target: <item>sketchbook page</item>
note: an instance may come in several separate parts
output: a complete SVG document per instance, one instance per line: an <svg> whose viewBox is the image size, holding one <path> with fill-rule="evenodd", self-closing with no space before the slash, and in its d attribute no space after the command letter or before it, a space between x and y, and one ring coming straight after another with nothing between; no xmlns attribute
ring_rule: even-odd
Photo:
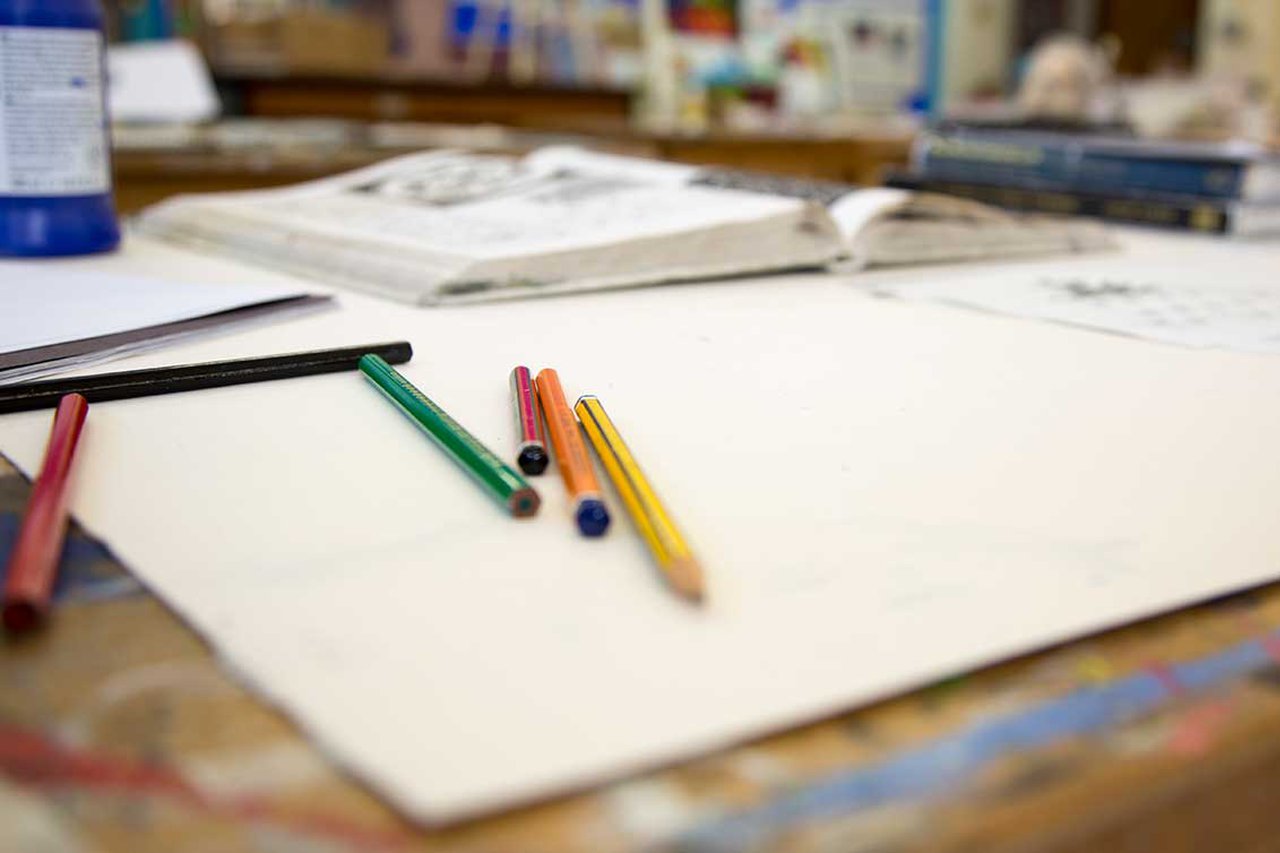
<svg viewBox="0 0 1280 853"><path fill-rule="evenodd" d="M293 232L367 246L370 252L394 250L471 259L508 258L599 247L647 237L682 234L705 228L757 220L802 209L798 202L768 197L662 185L628 176L536 171L511 158L438 152L399 158L381 166L289 189L199 197L160 204L149 216L160 224L185 210L195 226L208 209L227 209L243 220L269 223Z"/></svg>
<svg viewBox="0 0 1280 853"><path fill-rule="evenodd" d="M911 201L913 194L907 191L889 188L859 188L835 182L719 167L695 166L600 153L573 146L550 146L527 155L524 161L532 168L549 173L564 172L632 177L638 180L673 186L694 186L769 197L803 200L825 207L846 245L850 249L856 237L871 221L897 210Z"/></svg>
<svg viewBox="0 0 1280 853"><path fill-rule="evenodd" d="M1116 247L1116 242L1101 224L1087 219L1016 214L967 199L887 188L874 188L853 192L836 201L831 208L832 217L838 224L859 266L895 266L1005 258L1039 254L1066 254L1099 251Z"/></svg>
<svg viewBox="0 0 1280 853"><path fill-rule="evenodd" d="M544 172L568 172L633 178L639 181L670 186L699 186L769 196L800 199L826 206L857 190L850 184L826 180L721 166L689 165L644 158L603 153L580 147L564 145L544 147L526 156L522 162L536 170ZM899 189L885 192L902 193Z"/></svg>
<svg viewBox="0 0 1280 853"><path fill-rule="evenodd" d="M304 295L306 289L295 283L276 285L234 282L204 283L157 276L103 272L95 267L71 266L64 262L42 264L0 260L0 291L5 309L0 313L0 354L179 321L256 304Z"/></svg>
<svg viewBox="0 0 1280 853"><path fill-rule="evenodd" d="M853 243L861 231L872 221L901 207L909 201L911 192L892 188L867 188L853 191L841 197L829 206L829 213L838 226L846 241Z"/></svg>
<svg viewBox="0 0 1280 853"><path fill-rule="evenodd" d="M683 282L773 271L822 268L842 252L839 236L823 210L815 206L755 221L704 229L692 234L635 239L603 250L548 254L479 265L468 271L468 280L440 287L436 294L441 301L456 302L519 298L672 282Z"/></svg>
<svg viewBox="0 0 1280 853"><path fill-rule="evenodd" d="M352 294L338 311L133 360L131 367L249 356L405 338L416 348L403 373L497 453L515 453L507 378L513 364L557 367L570 396L595 391L699 555L710 579L707 606L694 609L667 592L625 516L600 540L577 535L557 476L537 478L542 513L528 522L511 520L356 373L94 405L84 428L72 512L205 637L234 673L298 722L327 754L410 817L443 822L555 794L837 712L966 669L1166 609L1273 579L1280 570L1280 466L1269 465L1280 430L1280 359L1169 347L933 305L874 298L850 278L808 274L610 292L574 301L569 335L563 299L418 310ZM137 242L118 256L82 263L128 275L162 268L207 280L287 281L264 272ZM0 449L29 473L38 465L48 433L48 411L0 417ZM1152 242L1149 257L1177 262L1179 243ZM1223 269L1238 256L1205 242ZM956 273L937 267L910 276L945 280Z"/></svg>
<svg viewBox="0 0 1280 853"><path fill-rule="evenodd" d="M1006 270L942 281L899 282L877 286L877 292L910 300L928 300L1031 319L1045 320L1189 347L1230 349L1242 352L1280 354L1280 291L1276 286L1276 259L1269 254L1250 263L1246 252L1225 266L1218 263L1173 263L1112 257L1076 264L1044 263L1009 266Z"/></svg>
<svg viewBox="0 0 1280 853"><path fill-rule="evenodd" d="M610 154L570 145L543 146L525 156L522 161L527 168L544 175L561 172L629 177L641 183L678 187L689 185L701 171L702 167L644 158Z"/></svg>

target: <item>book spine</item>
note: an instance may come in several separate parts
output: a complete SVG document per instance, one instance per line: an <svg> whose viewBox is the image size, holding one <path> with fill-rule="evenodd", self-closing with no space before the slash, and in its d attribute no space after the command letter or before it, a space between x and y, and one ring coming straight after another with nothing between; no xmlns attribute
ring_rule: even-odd
<svg viewBox="0 0 1280 853"><path fill-rule="evenodd" d="M1009 138L990 139L928 135L916 145L915 170L936 179L969 183L1020 185L1028 182L1052 185L1055 189L1092 191L1102 193L1140 189L1152 192L1231 200L1241 198L1248 164L1244 162L1148 157L1111 152L1091 152L1077 143L1034 142Z"/></svg>
<svg viewBox="0 0 1280 853"><path fill-rule="evenodd" d="M1013 210L1060 215L1089 216L1122 223L1152 225L1185 230L1214 233L1233 233L1230 207L1219 202L1190 199L1172 200L1135 196L1105 195L988 185L940 180L929 177L899 176L888 181L890 186L959 196Z"/></svg>

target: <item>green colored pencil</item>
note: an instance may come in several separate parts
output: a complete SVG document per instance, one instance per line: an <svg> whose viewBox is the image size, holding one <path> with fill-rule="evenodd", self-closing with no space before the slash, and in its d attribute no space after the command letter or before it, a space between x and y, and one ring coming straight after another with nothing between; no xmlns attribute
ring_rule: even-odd
<svg viewBox="0 0 1280 853"><path fill-rule="evenodd" d="M359 369L378 389L421 428L450 456L516 517L534 516L539 508L540 500L533 488L511 467L468 432L378 355L366 354L359 359Z"/></svg>

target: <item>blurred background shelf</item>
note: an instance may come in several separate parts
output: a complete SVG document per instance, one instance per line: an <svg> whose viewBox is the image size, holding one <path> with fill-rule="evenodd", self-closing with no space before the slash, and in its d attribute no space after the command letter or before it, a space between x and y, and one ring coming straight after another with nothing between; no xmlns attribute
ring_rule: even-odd
<svg viewBox="0 0 1280 853"><path fill-rule="evenodd" d="M836 137L716 133L694 135L637 131L627 127L626 122L588 121L561 123L561 127L580 127L580 132L539 130L535 127L310 119L243 119L170 131L142 128L117 128L114 161L117 206L124 213L132 213L174 194L272 187L316 179L373 164L389 157L434 148L463 148L494 153L522 154L546 144L574 144L625 155L651 157L695 164L710 164L860 184L877 184L886 170L906 165L910 151L911 135L888 131Z"/></svg>
<svg viewBox="0 0 1280 853"><path fill-rule="evenodd" d="M562 129L584 118L625 128L630 117L632 96L628 91L598 87L539 84L515 84L496 80L473 84L392 73L382 75L298 73L223 70L215 73L215 80L229 108L242 115L261 117L326 117L384 121L493 122L518 127Z"/></svg>

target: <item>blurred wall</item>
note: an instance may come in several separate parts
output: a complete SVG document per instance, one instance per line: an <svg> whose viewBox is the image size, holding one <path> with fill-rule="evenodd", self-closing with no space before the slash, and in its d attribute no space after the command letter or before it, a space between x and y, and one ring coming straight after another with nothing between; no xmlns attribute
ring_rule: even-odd
<svg viewBox="0 0 1280 853"><path fill-rule="evenodd" d="M942 92L945 104L952 105L965 102L977 97L1003 94L1009 84L1013 60L1015 26L1018 12L1018 0L950 0L945 4L944 35L944 61Z"/></svg>
<svg viewBox="0 0 1280 853"><path fill-rule="evenodd" d="M1273 105L1280 109L1280 3L1275 0L1206 0L1201 10L1199 67L1202 72L1216 76L1240 77L1251 81Z"/></svg>

